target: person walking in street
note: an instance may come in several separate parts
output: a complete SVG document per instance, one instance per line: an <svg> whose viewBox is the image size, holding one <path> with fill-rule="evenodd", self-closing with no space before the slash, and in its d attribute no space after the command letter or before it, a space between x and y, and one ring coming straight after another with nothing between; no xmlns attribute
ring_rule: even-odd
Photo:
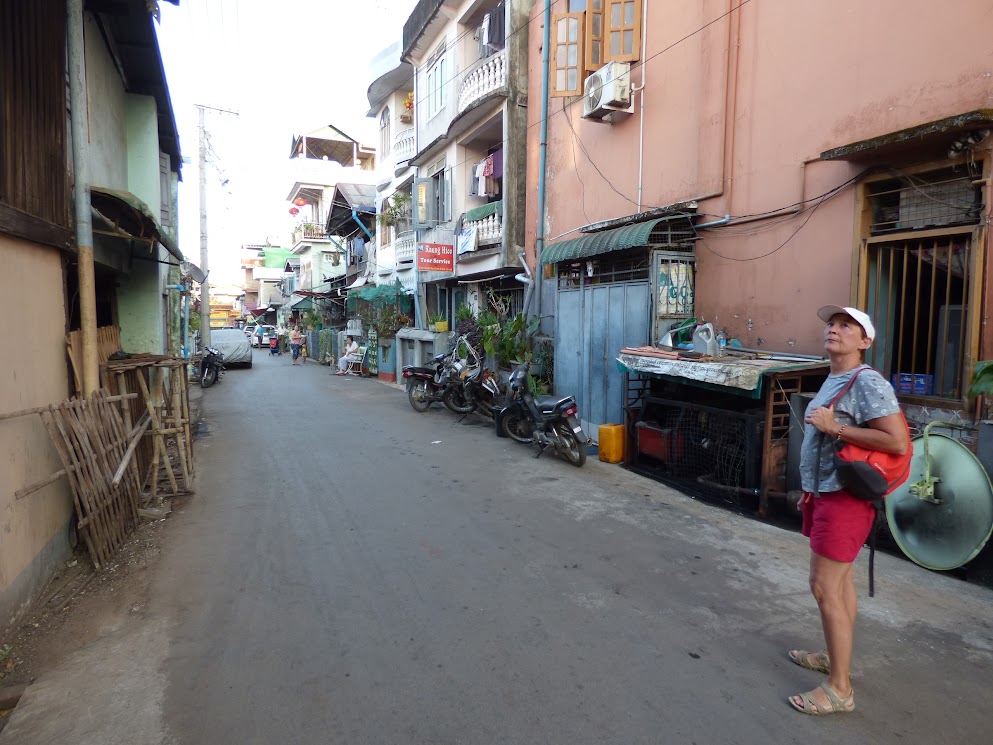
<svg viewBox="0 0 993 745"><path fill-rule="evenodd" d="M265 329L263 324L259 323L256 328L256 334L258 342L258 347L261 349L263 345L263 340Z"/></svg>
<svg viewBox="0 0 993 745"><path fill-rule="evenodd" d="M299 325L293 327L290 336L290 342L292 353L292 364L295 365L301 364L300 359L301 350L304 338Z"/></svg>
<svg viewBox="0 0 993 745"><path fill-rule="evenodd" d="M348 343L344 352L338 360L339 371L335 375L345 375L349 362L357 359L357 355L359 347L353 336L349 335L347 338Z"/></svg>
<svg viewBox="0 0 993 745"><path fill-rule="evenodd" d="M789 697L788 702L801 713L815 715L850 712L855 708L850 672L858 597L853 579L854 561L873 528L876 507L843 489L833 461L834 447L821 441L827 439L888 453L903 454L911 444L893 388L876 370L864 364L865 352L875 339L875 330L869 315L855 308L830 305L819 308L817 316L826 323L823 346L830 360L830 374L806 409L800 467L803 496L798 505L803 515L802 534L810 538L809 586L819 609L826 648L822 653L791 649L787 655L796 665L827 674L827 681L811 691Z"/></svg>

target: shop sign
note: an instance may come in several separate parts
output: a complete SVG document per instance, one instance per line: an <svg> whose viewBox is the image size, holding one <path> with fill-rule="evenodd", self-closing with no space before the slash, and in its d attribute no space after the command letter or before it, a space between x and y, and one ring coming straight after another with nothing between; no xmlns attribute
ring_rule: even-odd
<svg viewBox="0 0 993 745"><path fill-rule="evenodd" d="M450 244L418 243L416 251L416 268L420 271L445 271L450 272L454 271L454 246Z"/></svg>

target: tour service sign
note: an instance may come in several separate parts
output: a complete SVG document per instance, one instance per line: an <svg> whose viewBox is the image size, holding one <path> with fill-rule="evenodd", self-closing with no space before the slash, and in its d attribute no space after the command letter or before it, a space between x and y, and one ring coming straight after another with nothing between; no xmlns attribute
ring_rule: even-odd
<svg viewBox="0 0 993 745"><path fill-rule="evenodd" d="M416 268L420 271L445 271L450 272L454 271L454 246L449 244L417 243Z"/></svg>

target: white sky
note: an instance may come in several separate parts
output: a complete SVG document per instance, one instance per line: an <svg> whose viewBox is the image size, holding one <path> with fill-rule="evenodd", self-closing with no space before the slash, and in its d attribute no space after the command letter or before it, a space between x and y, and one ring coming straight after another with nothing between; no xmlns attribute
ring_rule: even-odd
<svg viewBox="0 0 993 745"><path fill-rule="evenodd" d="M368 108L366 92L372 80L367 64L376 53L401 39L402 27L417 0L181 0L179 8L162 1L159 38L183 155L191 161L184 165L179 197L179 244L189 260L200 264L198 104L236 111L238 116L206 111L206 128L209 138L207 177L207 228L211 284L241 283L239 248L246 242L288 246L294 221L285 198L293 185L289 155L292 138L330 123L366 144L375 145L376 124L364 115Z"/></svg>

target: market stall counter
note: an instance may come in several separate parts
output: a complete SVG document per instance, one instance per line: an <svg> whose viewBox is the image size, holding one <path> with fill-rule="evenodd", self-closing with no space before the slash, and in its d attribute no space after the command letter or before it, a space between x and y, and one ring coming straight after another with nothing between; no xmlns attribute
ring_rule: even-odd
<svg viewBox="0 0 993 745"><path fill-rule="evenodd" d="M734 349L716 358L676 348L664 347L622 348L616 362L625 376L626 466L683 490L703 490L721 495L740 507L755 509L760 517L767 516L770 498L786 498L790 427L802 427L803 410L830 370L827 360L784 353Z"/></svg>

